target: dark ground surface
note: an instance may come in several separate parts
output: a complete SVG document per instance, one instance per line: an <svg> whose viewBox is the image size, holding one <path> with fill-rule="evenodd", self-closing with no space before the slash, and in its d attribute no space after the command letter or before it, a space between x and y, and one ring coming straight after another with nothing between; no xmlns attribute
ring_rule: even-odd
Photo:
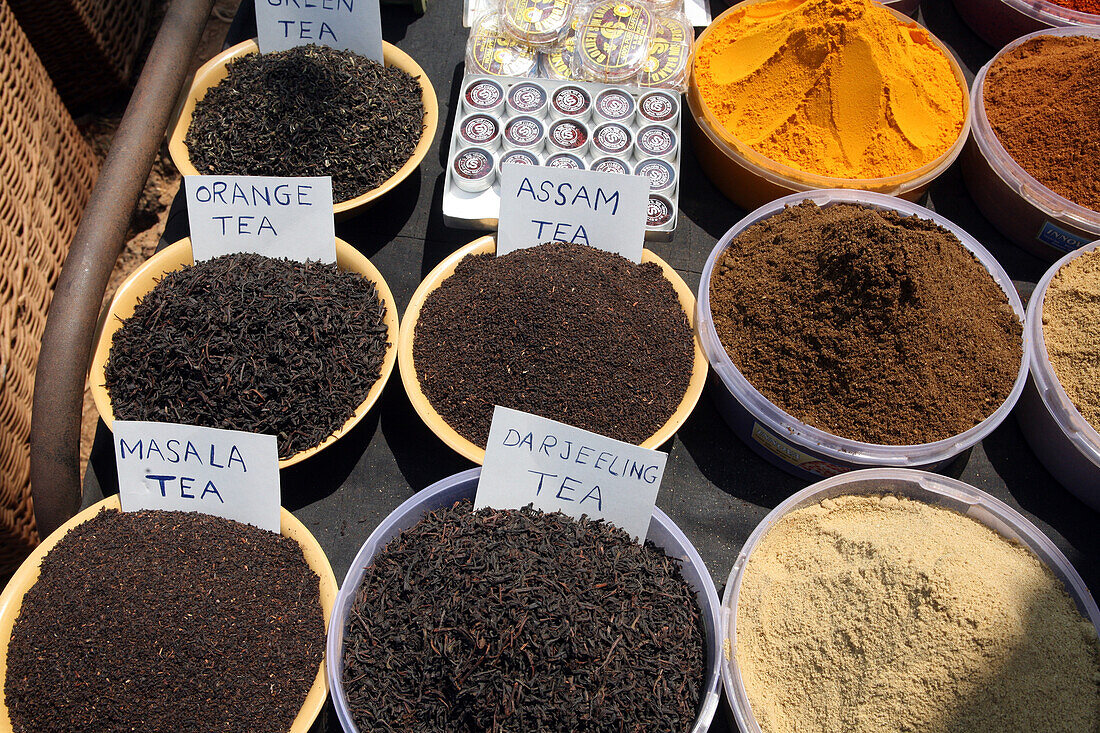
<svg viewBox="0 0 1100 733"><path fill-rule="evenodd" d="M472 466L440 442L417 417L405 395L396 367L379 403L366 419L334 447L282 473L284 505L306 524L326 552L341 582L355 553L372 530L405 499L434 482ZM447 146L453 124L467 33L460 25L461 2L438 0L422 18L401 6L383 6L383 38L405 50L427 71L440 99L440 124L433 147L420 169L375 207L337 226L337 235L361 249L382 272L402 310L423 277L444 257L480 234L444 227L441 206ZM791 476L766 462L735 437L716 411L708 387L693 414L666 448L670 455L658 503L689 537L701 554L721 594L733 563L750 532L774 506L809 482ZM1100 537L1097 514L1058 485L1037 461L1012 416L986 439L953 462L944 472L987 491L1026 515L1059 546L1093 590L1100 588ZM686 134L682 166L679 225L672 242L646 245L676 268L692 288L697 288L701 269L717 239L746 213L725 199L701 172ZM1012 277L1025 301L1048 264L1007 242L982 216L966 193L957 162L935 183L925 204L962 226L994 254ZM926 0L918 19L955 51L969 80L995 52L965 26L949 0ZM85 488L86 505L117 489L111 435L100 422ZM185 234L185 214L170 218L165 239L172 242ZM242 16L230 31L229 44L246 37L249 23ZM724 702L711 730L730 731ZM723 0L713 0L715 16L726 6ZM340 730L333 715L324 730Z"/></svg>

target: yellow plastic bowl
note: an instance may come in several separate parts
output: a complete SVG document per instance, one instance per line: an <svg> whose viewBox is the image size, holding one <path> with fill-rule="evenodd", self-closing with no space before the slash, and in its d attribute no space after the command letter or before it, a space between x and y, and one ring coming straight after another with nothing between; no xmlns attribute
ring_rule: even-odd
<svg viewBox="0 0 1100 733"><path fill-rule="evenodd" d="M468 256L496 253L496 242L494 236L484 236L456 251L435 267L414 293L404 316L398 347L401 378L414 409L436 436L458 453L477 464L484 463L485 450L462 436L443 419L425 396L418 379L413 358L413 342L419 314L427 297L452 275L459 263ZM708 368L695 327L695 299L693 293L679 275L664 261L648 249L643 249L641 263L652 262L661 267L665 277L675 290L693 333L694 360L691 378L683 398L674 413L660 429L640 445L646 448L657 448L669 440L688 418L698 401L705 384Z"/></svg>
<svg viewBox="0 0 1100 733"><path fill-rule="evenodd" d="M398 67L418 79L421 87L424 110L424 131L411 157L393 176L376 188L351 199L334 203L334 215L337 220L343 220L353 215L357 210L367 206L398 185L418 167L428 152L438 127L438 105L435 91L426 73L410 56L392 44L383 41L383 54L385 65ZM204 97L208 89L220 83L227 76L227 63L246 55L260 52L256 40L247 40L227 49L214 57L196 71L191 87L179 110L169 135L169 152L173 162L182 175L198 175L199 173L192 163L184 139L190 127L196 103Z"/></svg>
<svg viewBox="0 0 1100 733"><path fill-rule="evenodd" d="M6 681L8 649L14 624L19 614L25 595L38 579L42 559L71 529L91 519L103 509L120 510L119 497L115 495L107 498L80 512L47 537L21 565L8 583L0 597L0 634L5 641L0 646L0 689ZM281 511L281 534L294 540L301 546L307 564L320 578L320 596L326 632L329 625L338 589L336 580L326 555L308 529L283 507ZM303 704L290 729L290 733L306 733L318 716L328 696L328 684L325 672L325 661L322 657L315 680ZM13 728L5 697L0 694L0 733L9 733Z"/></svg>
<svg viewBox="0 0 1100 733"><path fill-rule="evenodd" d="M113 426L114 414L105 384L105 368L115 332L121 327L123 321L132 315L138 302L155 287L163 274L177 270L194 262L189 238L183 238L152 256L126 279L115 294L106 317L100 325L89 374L90 388L97 410L109 429ZM280 469L299 463L331 445L352 429L367 413L379 397L392 371L396 357L399 332L397 304L382 275L364 255L343 240L336 238L337 265L343 270L359 273L375 283L379 297L385 308L384 322L387 328L388 346L382 364L379 378L369 391L366 397L342 427L319 444L279 461Z"/></svg>
<svg viewBox="0 0 1100 733"><path fill-rule="evenodd" d="M920 28L948 60L963 97L963 122L958 135L951 145L935 159L914 170L886 177L861 179L836 178L800 170L772 160L729 133L705 103L700 92L693 59L686 98L690 114L689 128L700 164L708 178L733 202L750 211L783 196L811 190L841 188L865 190L899 197L914 202L920 199L933 181L950 166L962 151L970 131L970 94L964 74L957 60L938 38L904 14L890 7L885 8L902 26ZM746 0L731 7L714 19L696 42L696 49L700 48L709 34L729 17L751 5L769 2L773 0Z"/></svg>

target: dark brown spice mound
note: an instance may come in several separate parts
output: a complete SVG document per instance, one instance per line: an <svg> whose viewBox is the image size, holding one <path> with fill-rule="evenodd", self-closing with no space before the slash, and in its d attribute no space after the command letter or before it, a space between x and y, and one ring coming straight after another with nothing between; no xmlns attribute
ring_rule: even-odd
<svg viewBox="0 0 1100 733"><path fill-rule="evenodd" d="M383 65L349 51L310 45L266 54L248 54L228 64L227 75L197 103L185 141L191 161L199 173L278 176L332 176L334 201L343 202L372 190L393 176L411 157L424 131L424 110L420 82L399 68Z"/></svg>
<svg viewBox="0 0 1100 733"><path fill-rule="evenodd" d="M617 255L582 245L550 243L501 255L468 256L425 302L416 325L413 353L417 377L430 403L452 428L478 446L486 445L494 404L526 411L637 445L651 436L672 416L688 388L694 359L692 330L674 289L656 263L635 264Z"/></svg>
<svg viewBox="0 0 1100 733"><path fill-rule="evenodd" d="M303 704L321 663L325 641L318 577L307 565L299 545L293 540L254 527L211 516L178 512L103 512L67 534L43 560L40 577L26 595L9 644L5 693L15 733L112 733L116 731L286 731Z"/></svg>
<svg viewBox="0 0 1100 733"><path fill-rule="evenodd" d="M430 513L383 548L367 569L345 630L344 675L348 703L360 731L640 731L687 733L697 715L706 669L705 629L696 596L683 578L677 561L649 542L642 546L614 525L531 510L474 512L469 501Z"/></svg>
<svg viewBox="0 0 1100 733"><path fill-rule="evenodd" d="M871 443L896 445L932 442L960 434L990 415L1010 394L1022 359L1022 327L1002 289L952 233L931 221L847 203L822 208L805 201L746 229L719 258L710 285L711 309L722 345L749 382L768 399L801 421L838 436Z"/></svg>
<svg viewBox="0 0 1100 733"><path fill-rule="evenodd" d="M281 459L320 444L349 420L380 376L388 344L385 311L373 282L357 273L340 270L336 265L269 258L255 254L234 254L214 258L166 274L115 333L105 369L105 382L116 419L174 422L276 435Z"/></svg>
<svg viewBox="0 0 1100 733"><path fill-rule="evenodd" d="M984 84L984 105L990 124L1003 147L1021 167L1048 188L1079 205L1100 212L1100 46L1100 39L1082 36L1065 37L1038 37L1027 41L998 59L990 68Z"/></svg>

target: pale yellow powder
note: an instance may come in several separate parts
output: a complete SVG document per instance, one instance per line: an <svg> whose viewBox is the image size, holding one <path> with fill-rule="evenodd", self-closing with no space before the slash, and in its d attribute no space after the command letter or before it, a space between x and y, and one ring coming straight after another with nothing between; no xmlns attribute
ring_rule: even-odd
<svg viewBox="0 0 1100 733"><path fill-rule="evenodd" d="M1048 287L1043 304L1043 333L1049 359L1059 381L1082 416L1096 429L1100 431L1100 251L1095 250L1081 255L1059 269Z"/></svg>
<svg viewBox="0 0 1100 733"><path fill-rule="evenodd" d="M1100 647L1093 626L1080 614L1060 582L1032 553L972 519L946 509L894 496L845 496L793 512L774 524L750 558L739 596L736 655L755 718L766 733L832 731L850 733L893 731L1003 733L1095 732L1100 729Z"/></svg>

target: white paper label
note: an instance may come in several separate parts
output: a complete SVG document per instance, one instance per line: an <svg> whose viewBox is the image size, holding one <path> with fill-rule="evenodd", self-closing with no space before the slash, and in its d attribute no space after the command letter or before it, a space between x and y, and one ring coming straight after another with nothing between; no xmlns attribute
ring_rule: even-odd
<svg viewBox="0 0 1100 733"><path fill-rule="evenodd" d="M274 532L280 532L280 482L276 436L171 423L116 420L113 426L121 506L124 511L155 510L197 511L253 525Z"/></svg>
<svg viewBox="0 0 1100 733"><path fill-rule="evenodd" d="M336 260L331 177L200 176L184 176L189 223L193 253L196 262L227 254L246 252L300 261L315 260L332 265Z"/></svg>
<svg viewBox="0 0 1100 733"><path fill-rule="evenodd" d="M475 508L519 509L529 504L545 512L559 511L575 518L585 515L594 519L603 519L625 530L639 541L643 541L647 533L667 458L663 452L643 448L531 414L496 406L494 412L475 500Z"/></svg>
<svg viewBox="0 0 1100 733"><path fill-rule="evenodd" d="M579 170L507 164L502 166L497 255L552 241L559 241L583 244L618 254L636 263L640 262L644 242L650 189L649 177Z"/></svg>
<svg viewBox="0 0 1100 733"><path fill-rule="evenodd" d="M379 0L255 0L258 45L262 53L286 50L301 45L316 44L353 52L383 64L382 39Z"/></svg>

